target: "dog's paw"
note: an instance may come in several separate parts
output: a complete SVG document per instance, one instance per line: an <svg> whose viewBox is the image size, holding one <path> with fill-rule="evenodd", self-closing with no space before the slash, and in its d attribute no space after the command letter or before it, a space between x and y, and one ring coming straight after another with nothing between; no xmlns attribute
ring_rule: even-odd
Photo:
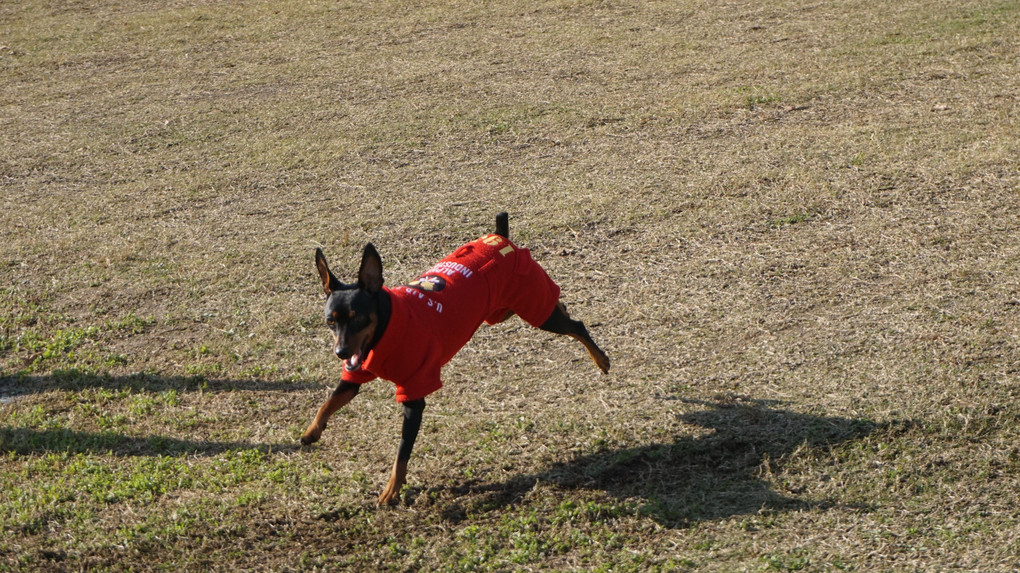
<svg viewBox="0 0 1020 573"><path fill-rule="evenodd" d="M382 507L395 506L400 502L399 494L399 490L393 491L389 486L380 496L377 502L377 507Z"/></svg>
<svg viewBox="0 0 1020 573"><path fill-rule="evenodd" d="M312 444L318 441L321 437L322 429L315 426L310 426L302 436L301 435L300 442L301 444L307 446Z"/></svg>
<svg viewBox="0 0 1020 573"><path fill-rule="evenodd" d="M591 357L597 366L604 374L608 374L610 367L610 360L606 354L600 350L596 351L590 351Z"/></svg>
<svg viewBox="0 0 1020 573"><path fill-rule="evenodd" d="M400 500L400 494L403 488L406 484L406 480L399 477L391 477L386 487L380 496L377 503L377 507L395 506L399 504Z"/></svg>

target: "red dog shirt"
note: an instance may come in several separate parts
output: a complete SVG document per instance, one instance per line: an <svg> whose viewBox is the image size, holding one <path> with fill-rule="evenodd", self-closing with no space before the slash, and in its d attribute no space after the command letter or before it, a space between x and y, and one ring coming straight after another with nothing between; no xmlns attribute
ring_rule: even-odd
<svg viewBox="0 0 1020 573"><path fill-rule="evenodd" d="M511 309L532 326L539 327L550 317L559 297L560 289L531 257L529 250L519 248L503 236L492 234L464 245L409 284L393 289L383 288L390 294L392 311L386 331L357 371L344 370L341 380L362 384L380 377L396 384L396 398L399 403L421 399L441 387L440 370L468 341L483 321L492 324L502 320Z"/></svg>

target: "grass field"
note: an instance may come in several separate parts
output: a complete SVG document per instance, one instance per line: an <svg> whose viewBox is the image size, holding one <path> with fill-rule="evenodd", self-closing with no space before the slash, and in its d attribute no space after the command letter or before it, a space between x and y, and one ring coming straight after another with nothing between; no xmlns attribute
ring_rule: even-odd
<svg viewBox="0 0 1020 573"><path fill-rule="evenodd" d="M707 571L1007 571L1020 569L1020 6L1015 0L672 1L437 2L4 0L0 19L0 570ZM400 507L375 509L398 443L400 414L390 383L375 382L334 419L318 445L301 449L297 438L338 380L312 254L321 245L338 275L349 279L368 240L380 248L389 285L405 283L461 243L488 232L499 209L511 212L511 233L562 284L564 300L613 359L613 372L603 377L576 343L530 329L517 319L481 331L444 371L445 387L431 397Z"/></svg>

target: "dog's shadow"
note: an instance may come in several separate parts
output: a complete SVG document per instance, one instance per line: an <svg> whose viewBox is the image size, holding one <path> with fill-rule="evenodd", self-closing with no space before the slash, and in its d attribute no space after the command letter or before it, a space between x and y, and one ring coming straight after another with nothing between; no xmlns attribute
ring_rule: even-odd
<svg viewBox="0 0 1020 573"><path fill-rule="evenodd" d="M470 510L454 505L445 512L447 520L458 521L473 511L497 509L521 503L532 490L541 485L576 491L602 491L619 500L638 504L640 512L669 527L683 527L695 522L773 511L792 511L833 503L811 498L785 488L783 494L772 487L768 475L801 448L824 449L862 439L885 426L868 420L810 415L777 408L775 402L739 399L720 402L686 401L692 410L680 416L682 422L709 430L697 436L678 436L674 441L632 448L608 449L553 465L540 473L515 477L503 483L470 483L453 486L453 493L473 498Z"/></svg>

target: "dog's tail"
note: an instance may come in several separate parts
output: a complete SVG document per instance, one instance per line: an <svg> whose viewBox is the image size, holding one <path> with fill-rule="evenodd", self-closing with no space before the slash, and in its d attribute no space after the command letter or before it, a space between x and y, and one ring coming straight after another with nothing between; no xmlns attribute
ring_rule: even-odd
<svg viewBox="0 0 1020 573"><path fill-rule="evenodd" d="M509 237L509 233L508 212L501 212L496 215L496 234L508 239Z"/></svg>

